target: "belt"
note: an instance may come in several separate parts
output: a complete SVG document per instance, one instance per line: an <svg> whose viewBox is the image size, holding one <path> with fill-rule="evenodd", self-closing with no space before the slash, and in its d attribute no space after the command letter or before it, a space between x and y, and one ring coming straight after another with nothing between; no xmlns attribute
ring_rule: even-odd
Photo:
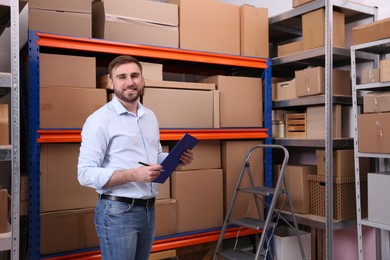
<svg viewBox="0 0 390 260"><path fill-rule="evenodd" d="M153 206L155 203L155 199L154 197L149 199L138 199L122 197L111 195L101 194L99 198L113 201L117 201L127 203L131 205L147 207Z"/></svg>

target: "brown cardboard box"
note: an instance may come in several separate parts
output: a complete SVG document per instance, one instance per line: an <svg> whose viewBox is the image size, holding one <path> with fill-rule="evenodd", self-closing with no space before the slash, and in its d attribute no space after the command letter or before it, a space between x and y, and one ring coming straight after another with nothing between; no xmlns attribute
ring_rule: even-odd
<svg viewBox="0 0 390 260"><path fill-rule="evenodd" d="M295 70L295 76L296 94L298 97L314 95L323 94L325 93L325 67L310 67L303 70ZM350 72L336 69L333 69L333 94L336 95L351 96L351 85Z"/></svg>
<svg viewBox="0 0 390 260"><path fill-rule="evenodd" d="M361 83L361 84L365 84L376 83L380 82L380 69L378 68L369 68L371 69L366 69L362 70Z"/></svg>
<svg viewBox="0 0 390 260"><path fill-rule="evenodd" d="M324 46L325 44L325 9L323 8L302 15L302 44L303 50L307 50ZM344 13L337 12L333 11L333 46L338 47L345 48L345 17Z"/></svg>
<svg viewBox="0 0 390 260"><path fill-rule="evenodd" d="M155 45L160 46L178 48L178 6L173 4L151 1L135 0L131 1L121 0L115 1L111 0L105 1L94 1L92 5L93 19L93 37L116 41Z"/></svg>
<svg viewBox="0 0 390 260"><path fill-rule="evenodd" d="M241 53L242 56L249 56L265 58L269 58L269 39L268 16L268 9L266 8L255 7L250 5L245 4L240 7L240 11Z"/></svg>
<svg viewBox="0 0 390 260"><path fill-rule="evenodd" d="M41 86L40 91L40 128L82 128L83 125L88 116L106 103L107 99L106 94L106 90L102 89L79 88L65 87L59 87Z"/></svg>
<svg viewBox="0 0 390 260"><path fill-rule="evenodd" d="M358 128L359 152L376 153L390 153L390 113L374 113L370 114L362 114L358 115Z"/></svg>
<svg viewBox="0 0 390 260"><path fill-rule="evenodd" d="M180 41L180 48L185 49L220 53L240 55L240 13L239 6L227 3L223 3L216 0L205 0L201 1L185 0L168 0L169 3L174 3L179 5L179 19Z"/></svg>
<svg viewBox="0 0 390 260"><path fill-rule="evenodd" d="M178 233L205 229L219 227L223 224L223 173L221 169L202 169L204 170L180 171L176 171L172 173L171 181L172 185L172 198L176 199L177 203L177 211L176 232Z"/></svg>
<svg viewBox="0 0 390 260"><path fill-rule="evenodd" d="M67 55L50 54L40 53L40 86L53 86L68 87L91 88L96 88L96 59L93 57L86 57Z"/></svg>
<svg viewBox="0 0 390 260"><path fill-rule="evenodd" d="M214 90L197 90L170 88L145 87L142 102L144 105L154 111L159 121L159 126L162 128L214 128L214 111L216 104L214 104ZM183 83L183 87L187 84Z"/></svg>
<svg viewBox="0 0 390 260"><path fill-rule="evenodd" d="M312 106L307 107L306 118L307 128L307 132L306 139L325 139L325 106ZM333 105L333 138L342 138L342 109L341 105Z"/></svg>
<svg viewBox="0 0 390 260"><path fill-rule="evenodd" d="M155 236L157 237L171 235L176 233L176 220L177 216L176 209L176 205L177 203L175 199L158 199L155 204L156 232Z"/></svg>
<svg viewBox="0 0 390 260"><path fill-rule="evenodd" d="M263 125L262 80L258 78L231 76L212 76L205 79L206 83L215 83L220 95L220 127L262 127Z"/></svg>
<svg viewBox="0 0 390 260"><path fill-rule="evenodd" d="M91 0L71 0L67 1L55 0L51 1L47 0L31 0L27 3L29 4L28 24L29 30L34 30L44 32L62 34L81 37L86 37L88 38L92 36Z"/></svg>
<svg viewBox="0 0 390 260"><path fill-rule="evenodd" d="M302 41L295 41L290 43L279 45L277 47L277 51L278 57L279 57L292 54L299 52L300 52L303 50Z"/></svg>
<svg viewBox="0 0 390 260"><path fill-rule="evenodd" d="M10 139L9 135L10 131L9 120L9 109L8 104L0 104L0 145L9 145L10 143Z"/></svg>
<svg viewBox="0 0 390 260"><path fill-rule="evenodd" d="M277 83L275 85L273 100L285 100L297 98L296 93L295 79L291 80Z"/></svg>
<svg viewBox="0 0 390 260"><path fill-rule="evenodd" d="M194 159L192 163L186 166L178 166L175 170L185 170L208 169L217 169L221 168L221 144L219 140L203 140L197 144L193 149Z"/></svg>
<svg viewBox="0 0 390 260"><path fill-rule="evenodd" d="M352 28L352 45L355 45L369 42L384 39L390 37L390 18L385 18L387 19L382 19L375 22L371 22L371 23L359 26Z"/></svg>
<svg viewBox="0 0 390 260"><path fill-rule="evenodd" d="M354 150L335 150L333 154L333 176L338 178L351 177L355 177L354 158ZM325 176L325 150L316 150L317 164L317 175ZM359 166L360 176L367 176L367 174L370 170L370 158L360 158Z"/></svg>
<svg viewBox="0 0 390 260"><path fill-rule="evenodd" d="M77 166L80 144L78 143L58 143L54 144L41 144L40 159L40 209L42 213L61 210L68 210L82 208L94 207L97 200L97 194L95 190L91 188L81 186L77 179Z"/></svg>
<svg viewBox="0 0 390 260"><path fill-rule="evenodd" d="M294 211L301 214L310 214L310 192L309 188L308 175L316 173L316 167L313 165L287 165L285 171L285 176L289 191L291 199L293 203ZM280 209L283 204L283 209L290 211L289 201L285 195L280 195L278 198L276 207ZM275 186L277 179L280 173L280 165L277 165L274 184L275 182ZM284 185L282 182L282 188L284 189Z"/></svg>
<svg viewBox="0 0 390 260"><path fill-rule="evenodd" d="M380 63L380 81L382 82L386 82L390 81L390 59L386 60L381 60Z"/></svg>
<svg viewBox="0 0 390 260"><path fill-rule="evenodd" d="M222 141L222 166L224 174L224 214L226 214L231 202L235 186L238 180L246 153L254 146L262 143L262 141L244 140L246 141L236 140L232 141ZM252 195L248 194L238 193L235 206L232 211L231 215L231 219L238 219L246 216L248 211L250 217L259 218L256 209L256 205ZM251 166L251 170L254 180L255 186L262 186L264 182L263 161L263 149L255 149L249 161ZM241 187L246 187L250 186L250 181L247 173L245 173Z"/></svg>
<svg viewBox="0 0 390 260"><path fill-rule="evenodd" d="M294 8L305 4L308 3L315 1L316 0L292 0L292 7Z"/></svg>
<svg viewBox="0 0 390 260"><path fill-rule="evenodd" d="M95 229L94 220L94 208L85 208L81 209L64 211L58 211L45 213L41 213L40 218L40 255L46 255L51 254L91 248L100 246Z"/></svg>
<svg viewBox="0 0 390 260"><path fill-rule="evenodd" d="M171 249L169 250L168 250L156 252L151 253L148 259L149 260L153 260L170 259L176 259L177 254L175 249Z"/></svg>
<svg viewBox="0 0 390 260"><path fill-rule="evenodd" d="M156 198L157 199L169 199L171 196L171 190L170 179L168 179L168 180L161 184L162 183L158 183L158 194ZM163 145L162 148L163 152L169 152L169 146L167 145Z"/></svg>
<svg viewBox="0 0 390 260"><path fill-rule="evenodd" d="M389 112L390 110L390 91L381 92L381 91L375 92L377 91L373 91L363 95L363 109L364 113L372 113L385 112Z"/></svg>
<svg viewBox="0 0 390 260"><path fill-rule="evenodd" d="M0 188L0 234L8 232L8 224L9 226L8 219L9 215L8 206L8 193L7 189L4 189Z"/></svg>

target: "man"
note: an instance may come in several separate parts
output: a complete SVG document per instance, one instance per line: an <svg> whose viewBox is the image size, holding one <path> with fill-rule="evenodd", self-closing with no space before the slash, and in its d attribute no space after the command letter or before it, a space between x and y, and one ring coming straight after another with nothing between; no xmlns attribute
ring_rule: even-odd
<svg viewBox="0 0 390 260"><path fill-rule="evenodd" d="M168 154L163 153L159 138L159 129L158 122L154 113L139 103L139 97L143 94L144 82L142 74L142 66L138 60L130 56L119 56L110 63L108 68L109 76L109 88L113 90L115 95L112 101L96 111L86 120L82 130L82 138L78 166L78 179L81 185L95 188L99 194L95 212L95 224L100 243L101 252L103 260L124 260L133 259L144 260L148 259L154 239L155 227L155 216L154 203L157 192L157 184L153 182L163 170L160 164ZM182 164L186 165L192 162L193 155L191 150L187 150L180 157ZM140 163L147 163L147 167Z"/></svg>

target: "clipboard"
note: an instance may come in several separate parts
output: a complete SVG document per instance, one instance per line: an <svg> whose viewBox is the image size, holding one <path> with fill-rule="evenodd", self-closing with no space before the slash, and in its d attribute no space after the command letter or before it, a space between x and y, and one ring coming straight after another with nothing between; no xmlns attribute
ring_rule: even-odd
<svg viewBox="0 0 390 260"><path fill-rule="evenodd" d="M192 149L199 141L198 139L194 137L189 134L185 134L173 148L169 153L168 155L161 164L163 167L164 171L160 174L158 178L152 182L163 183L169 178L171 174L177 167L181 162L180 160L180 156L184 151L188 149Z"/></svg>

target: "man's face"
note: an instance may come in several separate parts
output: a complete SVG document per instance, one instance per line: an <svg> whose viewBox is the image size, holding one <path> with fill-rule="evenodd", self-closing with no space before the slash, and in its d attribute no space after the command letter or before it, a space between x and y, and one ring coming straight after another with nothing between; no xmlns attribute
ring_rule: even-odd
<svg viewBox="0 0 390 260"><path fill-rule="evenodd" d="M120 65L112 70L112 78L110 81L110 87L118 98L121 101L129 104L136 103L139 97L142 93L144 86L144 80L139 67L134 63L128 63Z"/></svg>

